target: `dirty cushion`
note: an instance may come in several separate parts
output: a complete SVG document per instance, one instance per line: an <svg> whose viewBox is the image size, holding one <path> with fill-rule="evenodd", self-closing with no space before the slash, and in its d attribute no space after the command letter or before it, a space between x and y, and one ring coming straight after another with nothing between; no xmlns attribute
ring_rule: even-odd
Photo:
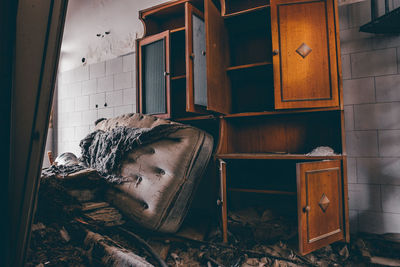
<svg viewBox="0 0 400 267"><path fill-rule="evenodd" d="M121 174L126 182L112 186L107 193L107 198L127 216L136 222L147 228L164 232L174 232L178 230L186 214L196 188L207 166L212 152L213 142L212 136L203 131L193 127L185 127L176 131L157 141L137 148L126 155L121 165ZM175 123L148 115L136 114L128 114L114 118L102 121L96 126L96 130L109 131L118 126L151 128L158 125Z"/></svg>

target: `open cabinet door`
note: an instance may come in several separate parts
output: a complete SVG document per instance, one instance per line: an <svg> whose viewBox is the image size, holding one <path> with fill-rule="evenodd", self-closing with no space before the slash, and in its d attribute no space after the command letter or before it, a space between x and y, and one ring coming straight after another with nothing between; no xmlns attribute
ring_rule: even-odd
<svg viewBox="0 0 400 267"><path fill-rule="evenodd" d="M170 95L170 35L169 31L165 31L139 40L138 44L139 52L138 54L139 58L139 109L140 113L153 115L164 118L170 118L171 114Z"/></svg>
<svg viewBox="0 0 400 267"><path fill-rule="evenodd" d="M313 1L297 0L276 0L271 2L271 16L273 57L275 109L333 107L339 105L338 78L336 39L335 34L337 25L335 25L335 0L317 0Z"/></svg>
<svg viewBox="0 0 400 267"><path fill-rule="evenodd" d="M206 40L205 25L203 13L187 2L185 5L185 20L186 30L185 28L186 38L186 82L187 83L186 90L186 111L189 112L201 113L205 112L207 105L207 84L206 61Z"/></svg>
<svg viewBox="0 0 400 267"><path fill-rule="evenodd" d="M297 185L298 207L299 252L304 255L324 246L340 240L344 240L343 221L342 186L342 178L341 163L340 159L328 161L297 163Z"/></svg>
<svg viewBox="0 0 400 267"><path fill-rule="evenodd" d="M227 77L226 69L228 65L228 49L227 34L223 19L219 10L214 4L212 0L206 0L204 1L206 28L206 52L207 74L207 109L213 111L224 114L230 113L232 104L231 95L228 76Z"/></svg>

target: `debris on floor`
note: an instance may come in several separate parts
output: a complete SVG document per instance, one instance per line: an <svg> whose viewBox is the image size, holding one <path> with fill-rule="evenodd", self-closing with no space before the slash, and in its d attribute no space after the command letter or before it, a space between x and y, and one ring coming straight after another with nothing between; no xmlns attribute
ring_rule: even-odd
<svg viewBox="0 0 400 267"><path fill-rule="evenodd" d="M210 230L203 240L195 239L185 236L156 233L139 228L129 222L119 226L108 227L86 219L79 219L66 222L38 222L33 225L31 246L29 251L27 266L78 266L160 266L153 256L138 242L129 234L134 232L148 243L155 253L170 266L234 266L238 267L269 266L380 266L400 266L400 243L398 239L385 235L362 234L353 236L350 244L342 243L336 243L325 247L305 256L299 255L296 251L295 241L297 237L287 233L275 241L267 240L255 240L253 235L236 234L241 231L238 225L231 234L235 241L227 244L221 242L222 235L217 225L212 225ZM241 217L242 221L247 221L243 226L243 232L248 232L248 227L259 227L254 222L259 219ZM245 214L252 214L254 210L240 212L241 216ZM237 220L239 215L230 214ZM260 233L258 229L253 229L254 233ZM100 202L96 206L103 207ZM194 235L200 236L201 232Z"/></svg>
<svg viewBox="0 0 400 267"><path fill-rule="evenodd" d="M379 236L363 234L351 237L351 244L336 243L304 256L297 254L297 227L290 218L281 215L272 210L253 207L230 211L228 215L229 229L229 244L221 243L222 236L217 217L203 216L199 219L189 220L177 234L164 234L142 229L128 220L114 207L103 199L101 193L105 181L91 172L90 175L74 176L74 179L60 178L55 176L42 178L39 194L37 209L28 256L27 266L164 266L159 262L165 262L169 266L233 266L237 267L272 266L400 266L400 235L388 234Z"/></svg>

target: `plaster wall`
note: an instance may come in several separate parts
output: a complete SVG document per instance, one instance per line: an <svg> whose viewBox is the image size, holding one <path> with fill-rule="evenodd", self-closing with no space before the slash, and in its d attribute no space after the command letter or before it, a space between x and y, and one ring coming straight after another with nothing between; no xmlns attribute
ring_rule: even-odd
<svg viewBox="0 0 400 267"><path fill-rule="evenodd" d="M69 0L68 10L65 25L61 54L59 70L62 72L76 68L83 65L96 63L114 58L134 51L134 40L143 35L143 26L138 17L138 11L167 1L165 0ZM82 58L85 58L85 63L82 62Z"/></svg>

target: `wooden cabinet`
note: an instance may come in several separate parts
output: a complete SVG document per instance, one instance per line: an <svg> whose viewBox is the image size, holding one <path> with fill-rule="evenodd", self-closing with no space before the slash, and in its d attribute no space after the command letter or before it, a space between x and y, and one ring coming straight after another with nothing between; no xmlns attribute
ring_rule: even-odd
<svg viewBox="0 0 400 267"><path fill-rule="evenodd" d="M221 195L224 241L227 241L227 219L230 195L239 194L284 196L281 204L294 208L299 232L299 252L305 254L323 246L339 240L349 240L346 162L346 154L344 134L344 118L340 69L340 53L337 18L337 3L333 0L218 0L176 0L141 11L139 16L145 27L145 36L138 40L138 112L169 118L199 127L211 133L216 140L215 158L220 160ZM333 148L334 154L318 156L307 154L321 145Z"/></svg>

